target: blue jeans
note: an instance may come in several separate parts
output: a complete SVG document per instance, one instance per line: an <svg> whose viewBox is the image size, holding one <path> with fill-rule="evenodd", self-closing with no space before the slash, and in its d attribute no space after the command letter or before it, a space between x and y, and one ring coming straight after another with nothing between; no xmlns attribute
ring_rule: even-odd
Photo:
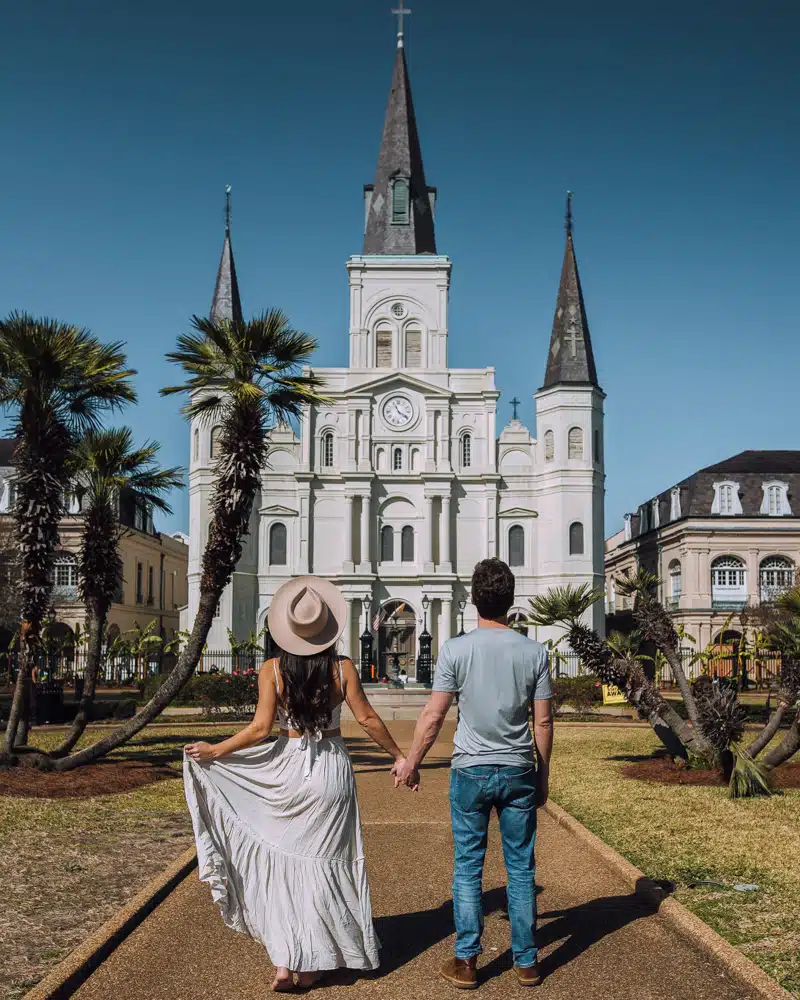
<svg viewBox="0 0 800 1000"><path fill-rule="evenodd" d="M450 801L455 851L453 894L456 931L455 956L460 959L468 959L481 953L481 937L483 929L482 882L489 818L493 808L497 809L504 858L508 881L507 893L513 957L516 965L522 968L534 965L538 956L535 938L536 913L534 848L536 829L536 772L534 767L485 765L451 770Z"/></svg>

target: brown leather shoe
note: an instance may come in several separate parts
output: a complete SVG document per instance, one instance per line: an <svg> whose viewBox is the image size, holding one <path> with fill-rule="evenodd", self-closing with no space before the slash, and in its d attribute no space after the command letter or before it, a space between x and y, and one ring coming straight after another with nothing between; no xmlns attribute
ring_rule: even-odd
<svg viewBox="0 0 800 1000"><path fill-rule="evenodd" d="M478 985L476 971L477 961L476 957L464 960L453 957L447 960L440 968L440 975L458 989L476 989Z"/></svg>
<svg viewBox="0 0 800 1000"><path fill-rule="evenodd" d="M543 979L538 963L528 967L519 967L514 964L514 970L516 974L518 981L521 986L537 986L541 984Z"/></svg>

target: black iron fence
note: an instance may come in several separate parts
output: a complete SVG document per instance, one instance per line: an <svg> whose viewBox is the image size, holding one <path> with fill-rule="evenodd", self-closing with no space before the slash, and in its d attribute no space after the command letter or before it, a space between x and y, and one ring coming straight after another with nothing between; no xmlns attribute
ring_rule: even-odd
<svg viewBox="0 0 800 1000"><path fill-rule="evenodd" d="M153 676L170 671L177 661L177 654L145 652L138 654L120 654L104 652L98 682L102 685L118 687L135 686ZM85 674L88 653L84 649L39 654L34 667L34 682L39 683L54 681L80 684ZM258 668L264 660L263 652L234 652L229 649L224 651L205 651L197 668L198 673L239 673ZM19 653L13 652L0 654L0 680L3 676L15 680L18 668Z"/></svg>

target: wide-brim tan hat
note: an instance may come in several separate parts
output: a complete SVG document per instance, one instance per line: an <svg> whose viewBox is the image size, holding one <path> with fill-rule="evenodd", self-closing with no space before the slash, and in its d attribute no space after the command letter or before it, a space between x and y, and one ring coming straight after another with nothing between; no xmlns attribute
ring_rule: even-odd
<svg viewBox="0 0 800 1000"><path fill-rule="evenodd" d="M271 637L282 650L295 655L311 655L324 651L337 641L346 627L346 600L333 582L312 576L301 576L288 581L279 588L271 601L268 613L268 626Z"/></svg>

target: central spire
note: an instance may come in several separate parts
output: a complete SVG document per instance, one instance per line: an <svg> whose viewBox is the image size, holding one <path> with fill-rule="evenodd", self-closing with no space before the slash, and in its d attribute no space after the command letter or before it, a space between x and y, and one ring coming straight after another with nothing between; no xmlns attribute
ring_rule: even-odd
<svg viewBox="0 0 800 1000"><path fill-rule="evenodd" d="M428 187L426 183L403 42L402 17L409 11L401 5L395 12L399 21L398 44L374 184L365 187L366 218L363 254L436 254L433 211L436 189Z"/></svg>

